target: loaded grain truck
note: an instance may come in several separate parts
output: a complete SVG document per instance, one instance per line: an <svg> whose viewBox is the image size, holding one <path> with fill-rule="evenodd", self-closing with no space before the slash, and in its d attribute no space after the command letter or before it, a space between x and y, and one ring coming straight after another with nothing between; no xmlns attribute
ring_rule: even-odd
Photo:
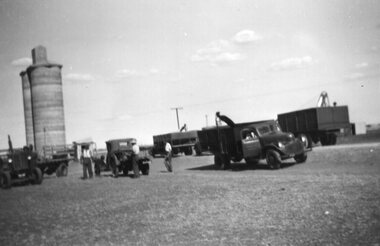
<svg viewBox="0 0 380 246"><path fill-rule="evenodd" d="M351 125L349 121L348 106L336 106L328 107L318 107L305 109L286 113L278 114L278 122L283 131L290 132L294 134L304 142L309 149L312 145L312 143L316 143L320 141L322 145L335 145L338 133L351 129Z"/></svg>
<svg viewBox="0 0 380 246"><path fill-rule="evenodd" d="M152 156L159 155L165 155L165 145L167 141L171 144L173 154L185 153L183 154L187 155L192 155L194 149L197 155L200 155L202 151L199 146L199 139L197 130L191 130L193 131L179 132L175 132L153 136L153 143L154 145L152 151Z"/></svg>
<svg viewBox="0 0 380 246"><path fill-rule="evenodd" d="M275 120L271 120L252 122L238 123L236 124L226 116L221 115L217 111L216 118L228 124L223 126L218 124L214 127L207 127L198 132L200 143L203 149L207 150L214 154L214 163L217 168L227 169L232 161L238 162L245 158L246 164L255 164L261 159L266 159L268 166L272 169L276 169L281 168L282 160L294 158L297 163L302 163L306 161L308 149L305 149L304 144L291 133L282 132Z"/></svg>

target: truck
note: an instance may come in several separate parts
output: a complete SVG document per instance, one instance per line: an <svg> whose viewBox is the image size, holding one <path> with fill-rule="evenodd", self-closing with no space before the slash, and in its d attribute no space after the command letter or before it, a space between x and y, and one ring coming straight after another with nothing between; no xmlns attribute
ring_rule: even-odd
<svg viewBox="0 0 380 246"><path fill-rule="evenodd" d="M217 123L215 127L210 127L204 128L199 133L199 138L202 148L211 152L214 156L214 163L217 168L228 169L231 161L240 162L243 158L247 164L257 164L262 159L266 159L268 166L272 169L279 169L282 164L282 160L294 158L297 163L304 163L307 159L307 152L311 149L306 149L303 142L298 139L291 133L282 132L275 120L268 120L252 122L239 123L235 124L230 118L217 112L216 115ZM221 125L221 122L224 122L228 125Z"/></svg>
<svg viewBox="0 0 380 246"><path fill-rule="evenodd" d="M9 149L0 151L0 187L4 189L8 189L12 187L13 184L31 183L32 184L41 184L43 180L43 175L41 170L37 164L37 153L32 151L29 147L19 148L13 148L12 143L9 136L8 137Z"/></svg>
<svg viewBox="0 0 380 246"><path fill-rule="evenodd" d="M327 107L317 107L300 110L279 114L277 116L279 124L284 131L291 132L294 134L304 142L307 148L311 147L313 143L320 142L323 146L328 145L336 145L337 137L340 132L344 132L352 128L349 121L348 106L329 106Z"/></svg>
<svg viewBox="0 0 380 246"><path fill-rule="evenodd" d="M129 171L132 171L132 153L133 155L132 147L132 143L137 141L135 138L124 138L122 139L114 139L106 141L107 154L102 166L100 167L101 171L112 171L114 177L118 177L121 172L127 177ZM148 149L140 148L140 151L138 155L138 161L137 159L139 169L143 175L149 175L150 166L151 162L151 158L148 152Z"/></svg>
<svg viewBox="0 0 380 246"><path fill-rule="evenodd" d="M55 173L57 177L64 177L68 175L68 171L69 163L74 159L73 154L74 150L70 146L62 145L57 145L55 146L43 146L42 152L39 152L36 162L37 162L37 166L41 169L43 174L51 175Z"/></svg>
<svg viewBox="0 0 380 246"><path fill-rule="evenodd" d="M192 131L178 132L174 132L158 135L153 136L153 145L152 154L153 156L158 155L165 155L165 146L166 142L170 143L172 147L172 152L176 155L180 153L184 153L186 155L192 155L194 148L196 155L201 155L202 151L200 147L199 139L198 134L199 130L190 130Z"/></svg>

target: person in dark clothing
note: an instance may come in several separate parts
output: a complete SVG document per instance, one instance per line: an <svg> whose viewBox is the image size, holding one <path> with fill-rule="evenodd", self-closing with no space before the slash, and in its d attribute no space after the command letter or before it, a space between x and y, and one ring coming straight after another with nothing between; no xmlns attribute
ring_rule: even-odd
<svg viewBox="0 0 380 246"><path fill-rule="evenodd" d="M92 153L89 147L90 146L83 146L83 149L81 159L81 163L83 167L83 175L82 179L87 179L88 177L91 178L93 177L92 162Z"/></svg>

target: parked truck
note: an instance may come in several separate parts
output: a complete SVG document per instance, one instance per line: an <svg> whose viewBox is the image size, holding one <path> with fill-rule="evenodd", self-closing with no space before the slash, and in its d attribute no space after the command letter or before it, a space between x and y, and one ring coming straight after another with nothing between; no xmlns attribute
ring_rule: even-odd
<svg viewBox="0 0 380 246"><path fill-rule="evenodd" d="M11 140L8 135L8 142L9 146L8 150L4 150L0 151L0 187L4 189L8 189L12 187L13 184L27 183L36 184L41 184L43 180L43 175L41 170L37 164L37 154L28 147L20 148L13 148Z"/></svg>
<svg viewBox="0 0 380 246"><path fill-rule="evenodd" d="M312 144L320 141L322 145L335 145L336 143L338 133L343 132L347 129L351 129L351 125L349 121L348 106L335 106L329 107L319 107L311 108L279 114L278 117L278 121L283 131L291 132L303 141L309 149L312 145Z"/></svg>
<svg viewBox="0 0 380 246"><path fill-rule="evenodd" d="M43 174L51 175L55 173L57 177L63 177L68 175L68 171L69 163L74 159L73 154L74 156L74 150L72 147L64 145L60 146L43 146L43 151L38 153L38 157L36 161L38 166L42 171Z"/></svg>
<svg viewBox="0 0 380 246"><path fill-rule="evenodd" d="M132 143L137 141L135 138L124 138L122 139L115 139L106 141L107 152L106 156L105 161L100 167L101 171L112 171L114 177L118 177L121 171L126 177L129 171L132 171L132 155L133 151L132 148ZM149 175L151 160L148 149L140 148L137 161L139 169L143 175Z"/></svg>
<svg viewBox="0 0 380 246"><path fill-rule="evenodd" d="M200 155L202 151L199 144L198 130L194 130L190 131L180 132L175 132L153 136L153 143L154 145L152 151L152 156L159 155L165 155L165 146L166 142L171 143L173 155L174 154L184 153L186 155L192 155L194 149L197 155Z"/></svg>
<svg viewBox="0 0 380 246"><path fill-rule="evenodd" d="M276 169L281 168L282 160L294 158L297 163L304 163L307 159L307 153L308 149L305 149L304 144L291 133L282 132L275 120L269 120L253 122L240 123L236 124L229 118L216 112L217 123L215 127L204 128L198 133L201 147L209 151L214 154L214 163L218 168L225 169L229 167L231 161L238 162L244 159L247 164L256 164L261 159L265 159L271 169ZM222 121L228 124L222 126L218 121Z"/></svg>

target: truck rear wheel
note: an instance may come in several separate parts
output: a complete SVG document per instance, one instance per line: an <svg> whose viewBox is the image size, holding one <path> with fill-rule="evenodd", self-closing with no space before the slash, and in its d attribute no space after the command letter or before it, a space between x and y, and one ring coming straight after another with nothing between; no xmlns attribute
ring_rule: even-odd
<svg viewBox="0 0 380 246"><path fill-rule="evenodd" d="M214 162L215 166L219 168L221 166L222 162L222 155L220 154L215 154L214 157Z"/></svg>
<svg viewBox="0 0 380 246"><path fill-rule="evenodd" d="M195 151L197 156L200 156L202 154L202 150L201 146L199 142L198 142L194 145L194 149Z"/></svg>
<svg viewBox="0 0 380 246"><path fill-rule="evenodd" d="M221 169L224 170L228 169L230 166L231 161L229 156L227 154L223 154L225 155L222 155L222 158Z"/></svg>
<svg viewBox="0 0 380 246"><path fill-rule="evenodd" d="M149 169L150 169L149 165L146 164L142 166L141 171L143 175L149 175Z"/></svg>
<svg viewBox="0 0 380 246"><path fill-rule="evenodd" d="M214 155L214 163L216 167L221 169L224 170L229 168L230 166L230 162L231 162L230 158L227 154L223 154L219 153Z"/></svg>
<svg viewBox="0 0 380 246"><path fill-rule="evenodd" d="M0 187L4 189L8 189L11 188L11 176L9 172L7 171L1 171L0 174Z"/></svg>
<svg viewBox="0 0 380 246"><path fill-rule="evenodd" d="M266 159L267 163L271 170L272 169L279 169L281 166L281 160L280 156L278 152L274 150L268 150L266 153Z"/></svg>
<svg viewBox="0 0 380 246"><path fill-rule="evenodd" d="M61 163L57 169L56 172L56 176L58 177L67 176L68 174L68 168L66 164L62 163Z"/></svg>
<svg viewBox="0 0 380 246"><path fill-rule="evenodd" d="M192 147L189 147L184 150L185 155L192 155Z"/></svg>
<svg viewBox="0 0 380 246"><path fill-rule="evenodd" d="M41 184L43 179L42 172L38 167L37 167L32 170L31 179L31 183L34 184Z"/></svg>

